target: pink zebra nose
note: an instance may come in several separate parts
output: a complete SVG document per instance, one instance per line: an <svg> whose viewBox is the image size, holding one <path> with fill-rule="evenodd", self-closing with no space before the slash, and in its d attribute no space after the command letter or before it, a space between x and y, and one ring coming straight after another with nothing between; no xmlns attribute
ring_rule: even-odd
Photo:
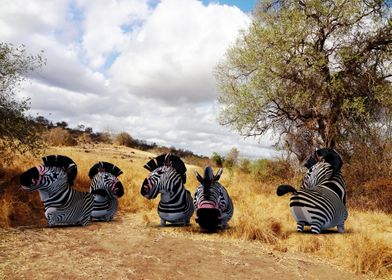
<svg viewBox="0 0 392 280"><path fill-rule="evenodd" d="M215 209L219 208L218 204L212 201L201 201L198 206L197 208L210 209Z"/></svg>

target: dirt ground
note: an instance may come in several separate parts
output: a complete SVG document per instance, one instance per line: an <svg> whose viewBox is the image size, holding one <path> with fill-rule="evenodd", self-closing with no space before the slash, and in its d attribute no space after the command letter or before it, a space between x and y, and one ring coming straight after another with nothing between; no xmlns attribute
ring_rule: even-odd
<svg viewBox="0 0 392 280"><path fill-rule="evenodd" d="M92 223L85 227L0 229L0 279L275 279L363 279L358 276L317 260L301 255L285 254L272 251L255 242L232 240L223 238L217 233L187 232L175 227L159 227L157 223L146 224L142 214L128 214L119 216L111 223Z"/></svg>

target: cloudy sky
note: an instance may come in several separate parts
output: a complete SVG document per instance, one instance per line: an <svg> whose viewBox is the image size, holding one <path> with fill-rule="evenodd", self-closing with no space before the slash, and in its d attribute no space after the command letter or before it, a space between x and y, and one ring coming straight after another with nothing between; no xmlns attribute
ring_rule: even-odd
<svg viewBox="0 0 392 280"><path fill-rule="evenodd" d="M251 19L251 10L257 1L157 0L11 0L0 0L0 41L24 45L32 55L43 49L47 64L42 69L33 73L30 81L23 88L19 95L31 98L31 114L43 116L55 122L66 121L72 128L80 124L92 127L94 131L127 132L136 138L163 145L192 150L196 153L209 156L214 152L225 154L233 147L238 147L242 156L259 157L269 157L274 154L271 139L245 139L217 123L218 108L216 83L212 73L215 65L224 58L225 51L234 42L239 30L247 27Z"/></svg>

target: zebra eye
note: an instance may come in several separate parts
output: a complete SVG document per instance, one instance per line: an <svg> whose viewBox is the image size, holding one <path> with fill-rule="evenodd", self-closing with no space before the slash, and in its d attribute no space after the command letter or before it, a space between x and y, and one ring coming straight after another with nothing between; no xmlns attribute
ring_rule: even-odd
<svg viewBox="0 0 392 280"><path fill-rule="evenodd" d="M154 173L157 175L160 175L164 173L164 171L162 170L158 170Z"/></svg>

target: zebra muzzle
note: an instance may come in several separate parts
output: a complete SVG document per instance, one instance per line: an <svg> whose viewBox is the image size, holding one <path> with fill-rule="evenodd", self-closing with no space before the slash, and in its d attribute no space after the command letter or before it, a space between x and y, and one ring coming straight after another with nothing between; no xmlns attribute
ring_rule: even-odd
<svg viewBox="0 0 392 280"><path fill-rule="evenodd" d="M152 186L149 180L148 179L147 177L143 182L141 190L141 194L144 196L148 195L152 188Z"/></svg>
<svg viewBox="0 0 392 280"><path fill-rule="evenodd" d="M222 220L221 216L221 212L219 209L215 208L198 208L196 211L196 221L199 225L201 228L208 229L215 229L221 224Z"/></svg>

